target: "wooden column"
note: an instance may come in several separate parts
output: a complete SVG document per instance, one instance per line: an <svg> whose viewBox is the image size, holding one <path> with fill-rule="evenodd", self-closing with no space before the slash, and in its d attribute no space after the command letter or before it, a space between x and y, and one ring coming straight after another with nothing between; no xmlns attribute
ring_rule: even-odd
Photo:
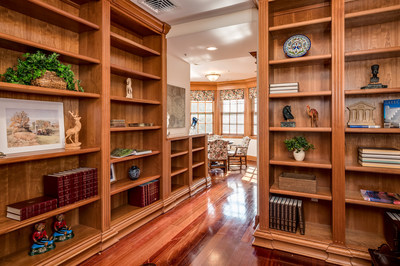
<svg viewBox="0 0 400 266"><path fill-rule="evenodd" d="M345 37L344 14L344 0L332 0L331 4L332 6L332 77L332 142L332 195L333 199L332 204L332 235L334 244L345 245L345 229L346 225L345 210L345 117L345 107L344 84L345 80L344 73L345 67L344 48Z"/></svg>
<svg viewBox="0 0 400 266"><path fill-rule="evenodd" d="M251 115L252 107L251 101L249 98L249 88L247 85L245 89L244 87L244 96L245 104L244 123L244 136L251 136L252 134L252 119Z"/></svg>

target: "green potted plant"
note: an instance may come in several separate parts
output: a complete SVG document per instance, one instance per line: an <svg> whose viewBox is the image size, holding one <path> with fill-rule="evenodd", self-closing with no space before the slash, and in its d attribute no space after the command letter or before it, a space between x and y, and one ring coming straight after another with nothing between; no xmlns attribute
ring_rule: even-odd
<svg viewBox="0 0 400 266"><path fill-rule="evenodd" d="M314 145L309 143L304 136L296 136L290 139L286 139L284 142L288 151L293 151L293 155L296 161L303 161L305 157L305 151L309 150L310 149L314 149Z"/></svg>

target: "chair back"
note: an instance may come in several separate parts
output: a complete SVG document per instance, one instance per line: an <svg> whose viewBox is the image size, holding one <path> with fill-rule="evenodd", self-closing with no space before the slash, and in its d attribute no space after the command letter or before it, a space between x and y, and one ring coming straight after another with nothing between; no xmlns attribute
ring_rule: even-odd
<svg viewBox="0 0 400 266"><path fill-rule="evenodd" d="M221 139L221 136L219 135L209 135L208 137L208 141L215 141L213 140Z"/></svg>
<svg viewBox="0 0 400 266"><path fill-rule="evenodd" d="M249 144L251 140L251 138L247 136L243 137L241 146L244 147L248 148L249 146Z"/></svg>
<svg viewBox="0 0 400 266"><path fill-rule="evenodd" d="M237 155L243 156L247 156L247 153L250 141L251 141L251 138L247 136L245 137L243 137L241 145L237 146L235 153L235 157Z"/></svg>
<svg viewBox="0 0 400 266"><path fill-rule="evenodd" d="M209 144L209 152L208 154L209 160L227 160L228 156L228 147L229 141L221 140L223 139L217 139L219 140L210 141Z"/></svg>

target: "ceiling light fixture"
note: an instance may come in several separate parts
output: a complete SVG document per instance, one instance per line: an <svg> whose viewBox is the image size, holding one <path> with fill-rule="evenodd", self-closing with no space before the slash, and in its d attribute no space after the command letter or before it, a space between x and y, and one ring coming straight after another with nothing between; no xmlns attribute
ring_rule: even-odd
<svg viewBox="0 0 400 266"><path fill-rule="evenodd" d="M220 76L220 74L214 73L209 73L211 74L206 74L205 76L209 81L213 82L217 81Z"/></svg>
<svg viewBox="0 0 400 266"><path fill-rule="evenodd" d="M219 49L216 47L210 46L212 47L207 47L206 49L210 51L214 51Z"/></svg>

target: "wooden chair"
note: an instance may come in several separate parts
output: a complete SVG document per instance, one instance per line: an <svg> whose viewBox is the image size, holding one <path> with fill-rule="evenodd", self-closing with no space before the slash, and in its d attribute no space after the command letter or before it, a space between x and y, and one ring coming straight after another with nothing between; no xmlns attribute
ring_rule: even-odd
<svg viewBox="0 0 400 266"><path fill-rule="evenodd" d="M215 168L224 168L224 172L226 173L228 168L228 146L229 142L221 139L220 139L209 142L209 153L208 151L209 167L210 169Z"/></svg>
<svg viewBox="0 0 400 266"><path fill-rule="evenodd" d="M228 168L229 170L231 165L236 165L240 166L240 170L242 170L242 166L244 165L246 170L247 168L247 153L249 145L251 138L247 136L242 139L242 143L239 145L230 145L230 147L235 149L229 151L228 154Z"/></svg>

